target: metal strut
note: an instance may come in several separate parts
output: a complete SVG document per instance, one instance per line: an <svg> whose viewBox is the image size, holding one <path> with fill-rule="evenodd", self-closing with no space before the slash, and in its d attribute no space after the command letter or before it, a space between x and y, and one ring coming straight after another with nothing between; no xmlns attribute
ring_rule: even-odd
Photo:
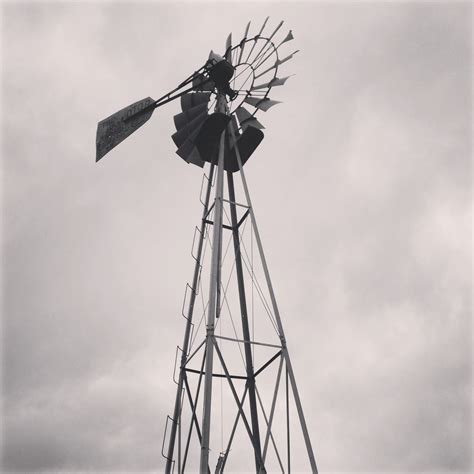
<svg viewBox="0 0 474 474"><path fill-rule="evenodd" d="M214 216L213 239L211 262L211 270L206 337L206 354L203 407L202 436L200 462L200 474L206 474L208 466L210 445L210 432L212 389L213 355L214 351L213 337L215 326L215 322L220 304L220 275L222 244L223 190L224 157L225 137L225 130L221 134L219 149L217 169L216 192L214 206ZM224 94L219 93L217 100L217 111L223 113L226 111L226 99Z"/></svg>
<svg viewBox="0 0 474 474"><path fill-rule="evenodd" d="M317 474L318 472L314 454L301 403L292 366L287 347L282 323L269 272L253 209L243 168L240 154L234 131L232 127L230 127L241 178L245 196L250 212L251 221L267 285L275 317L282 346L282 354L285 361L299 419L304 439L309 460L313 474Z"/></svg>
<svg viewBox="0 0 474 474"><path fill-rule="evenodd" d="M208 212L210 196L215 165L211 163L210 174L204 204L203 215L200 228L198 246L195 258L195 264L192 287L188 309L188 315L186 319L186 325L182 351L178 383L172 420L165 472L167 474L172 473L174 449L177 429L181 412L181 396L186 375L185 367L187 359L192 327L192 321L195 301L197 293L197 287L200 275L202 252L206 225L205 218Z"/></svg>
<svg viewBox="0 0 474 474"><path fill-rule="evenodd" d="M252 349L250 342L250 334L248 318L244 279L240 246L240 242L236 207L235 202L235 194L233 177L232 172L227 171L227 177L230 209L231 213L231 220L235 258L236 272L238 287L243 334L247 377L247 385L249 393L249 399L254 447L254 453L256 469L257 473L266 473L262 460L258 415L255 388L255 378L253 366Z"/></svg>

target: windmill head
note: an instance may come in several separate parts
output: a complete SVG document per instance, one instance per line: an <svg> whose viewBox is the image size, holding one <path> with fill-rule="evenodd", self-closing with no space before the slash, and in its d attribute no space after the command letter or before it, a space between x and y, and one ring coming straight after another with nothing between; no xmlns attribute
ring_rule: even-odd
<svg viewBox="0 0 474 474"><path fill-rule="evenodd" d="M257 112L265 111L279 102L272 100L267 96L273 87L283 85L289 77L281 78L276 77L279 66L293 57L294 53L282 60L279 56L279 49L281 45L293 39L291 30L279 44L274 43L273 38L284 22L280 22L272 34L264 37L263 32L268 18L256 36L248 37L250 22L247 26L243 37L236 45L232 47L232 36L228 35L225 51L223 56L211 51L207 60L202 67L193 73L175 88L157 100L147 97L124 108L98 123L96 142L96 162L148 121L156 108L174 100L180 98L181 112L174 116L175 132L171 137L177 148L176 153L185 161L201 167L207 162L211 163L215 162L221 134L225 132L225 153L224 166L227 171L236 172L239 168L236 151L238 149L242 166L248 160L263 139L263 126L255 117ZM224 98L226 103L225 110L216 110L217 97ZM264 83L256 83L262 76ZM245 106L251 106L250 112Z"/></svg>

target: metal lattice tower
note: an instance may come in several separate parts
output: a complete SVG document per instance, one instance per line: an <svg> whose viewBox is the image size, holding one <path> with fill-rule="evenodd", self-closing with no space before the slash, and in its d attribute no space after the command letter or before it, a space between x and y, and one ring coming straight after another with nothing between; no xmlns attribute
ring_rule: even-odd
<svg viewBox="0 0 474 474"><path fill-rule="evenodd" d="M177 132L172 135L179 156L189 163L208 168L201 185L202 217L194 232L193 246L194 270L192 280L186 287L182 313L185 321L184 339L176 354L174 380L177 386L173 412L167 419L162 449L166 464L165 473L199 470L201 474L231 470L232 464L260 473L279 471L291 473L293 446L290 415L295 412L300 437L297 441L307 456L308 471L318 472L289 354L284 331L267 264L244 171L244 165L263 139L263 126L256 118L257 112L266 111L278 102L268 98L272 89L285 83L288 77L277 78L279 67L291 59L296 51L280 60L280 47L293 39L291 30L279 43L274 40L283 23L279 23L270 35L264 34L268 17L257 33L251 37L249 21L242 39L233 46L231 34L227 39L223 57L211 51L205 64L174 89L159 99L144 98L99 122L97 132L97 161L150 119L155 108L179 98L182 111L173 117Z"/></svg>

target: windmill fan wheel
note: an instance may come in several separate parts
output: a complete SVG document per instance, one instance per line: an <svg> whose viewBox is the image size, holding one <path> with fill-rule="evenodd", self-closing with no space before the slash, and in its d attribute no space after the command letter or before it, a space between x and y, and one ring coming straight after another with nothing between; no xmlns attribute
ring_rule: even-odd
<svg viewBox="0 0 474 474"><path fill-rule="evenodd" d="M217 154L218 145L222 132L226 132L224 166L227 171L236 172L239 168L236 150L237 146L242 166L248 160L263 139L263 126L256 117L257 112L268 110L280 102L269 98L269 94L273 87L284 85L290 76L279 78L277 74L280 66L291 59L297 51L280 60L279 50L282 45L293 39L291 29L279 43L275 43L274 39L284 22L279 23L269 36L262 34L268 22L268 16L257 34L249 36L250 22L246 26L244 37L233 47L232 42L232 34L228 36L223 57L212 50L203 71L195 74L192 81L193 89L181 97L181 112L174 117L176 132L171 136L177 147L177 154L187 162L203 167L206 162L215 162ZM217 110L217 99L219 95L226 98L225 112Z"/></svg>

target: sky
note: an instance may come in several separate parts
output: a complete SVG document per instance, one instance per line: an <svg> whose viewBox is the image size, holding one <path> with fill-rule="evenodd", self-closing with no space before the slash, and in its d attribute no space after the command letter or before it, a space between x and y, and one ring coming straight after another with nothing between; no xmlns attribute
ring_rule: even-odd
<svg viewBox="0 0 474 474"><path fill-rule="evenodd" d="M96 164L95 137L97 122L138 99L163 95L204 63L210 50L223 51L228 32L241 39L248 20L254 32L268 14L272 28L282 19L295 36L287 51L301 50L284 70L293 76L271 96L283 102L258 116L265 127L265 139L245 167L253 203L320 472L470 472L472 467L472 345L471 114L472 8L469 2L172 2L95 2L3 2L1 37L2 228L2 460L4 472L162 472L161 444L166 416L172 411L175 387L171 379L176 345L181 343L184 326L180 314L184 288L192 273L191 242L202 211L199 201L202 169L185 163L174 153L172 116L180 111L176 102L156 110L148 124Z"/></svg>

